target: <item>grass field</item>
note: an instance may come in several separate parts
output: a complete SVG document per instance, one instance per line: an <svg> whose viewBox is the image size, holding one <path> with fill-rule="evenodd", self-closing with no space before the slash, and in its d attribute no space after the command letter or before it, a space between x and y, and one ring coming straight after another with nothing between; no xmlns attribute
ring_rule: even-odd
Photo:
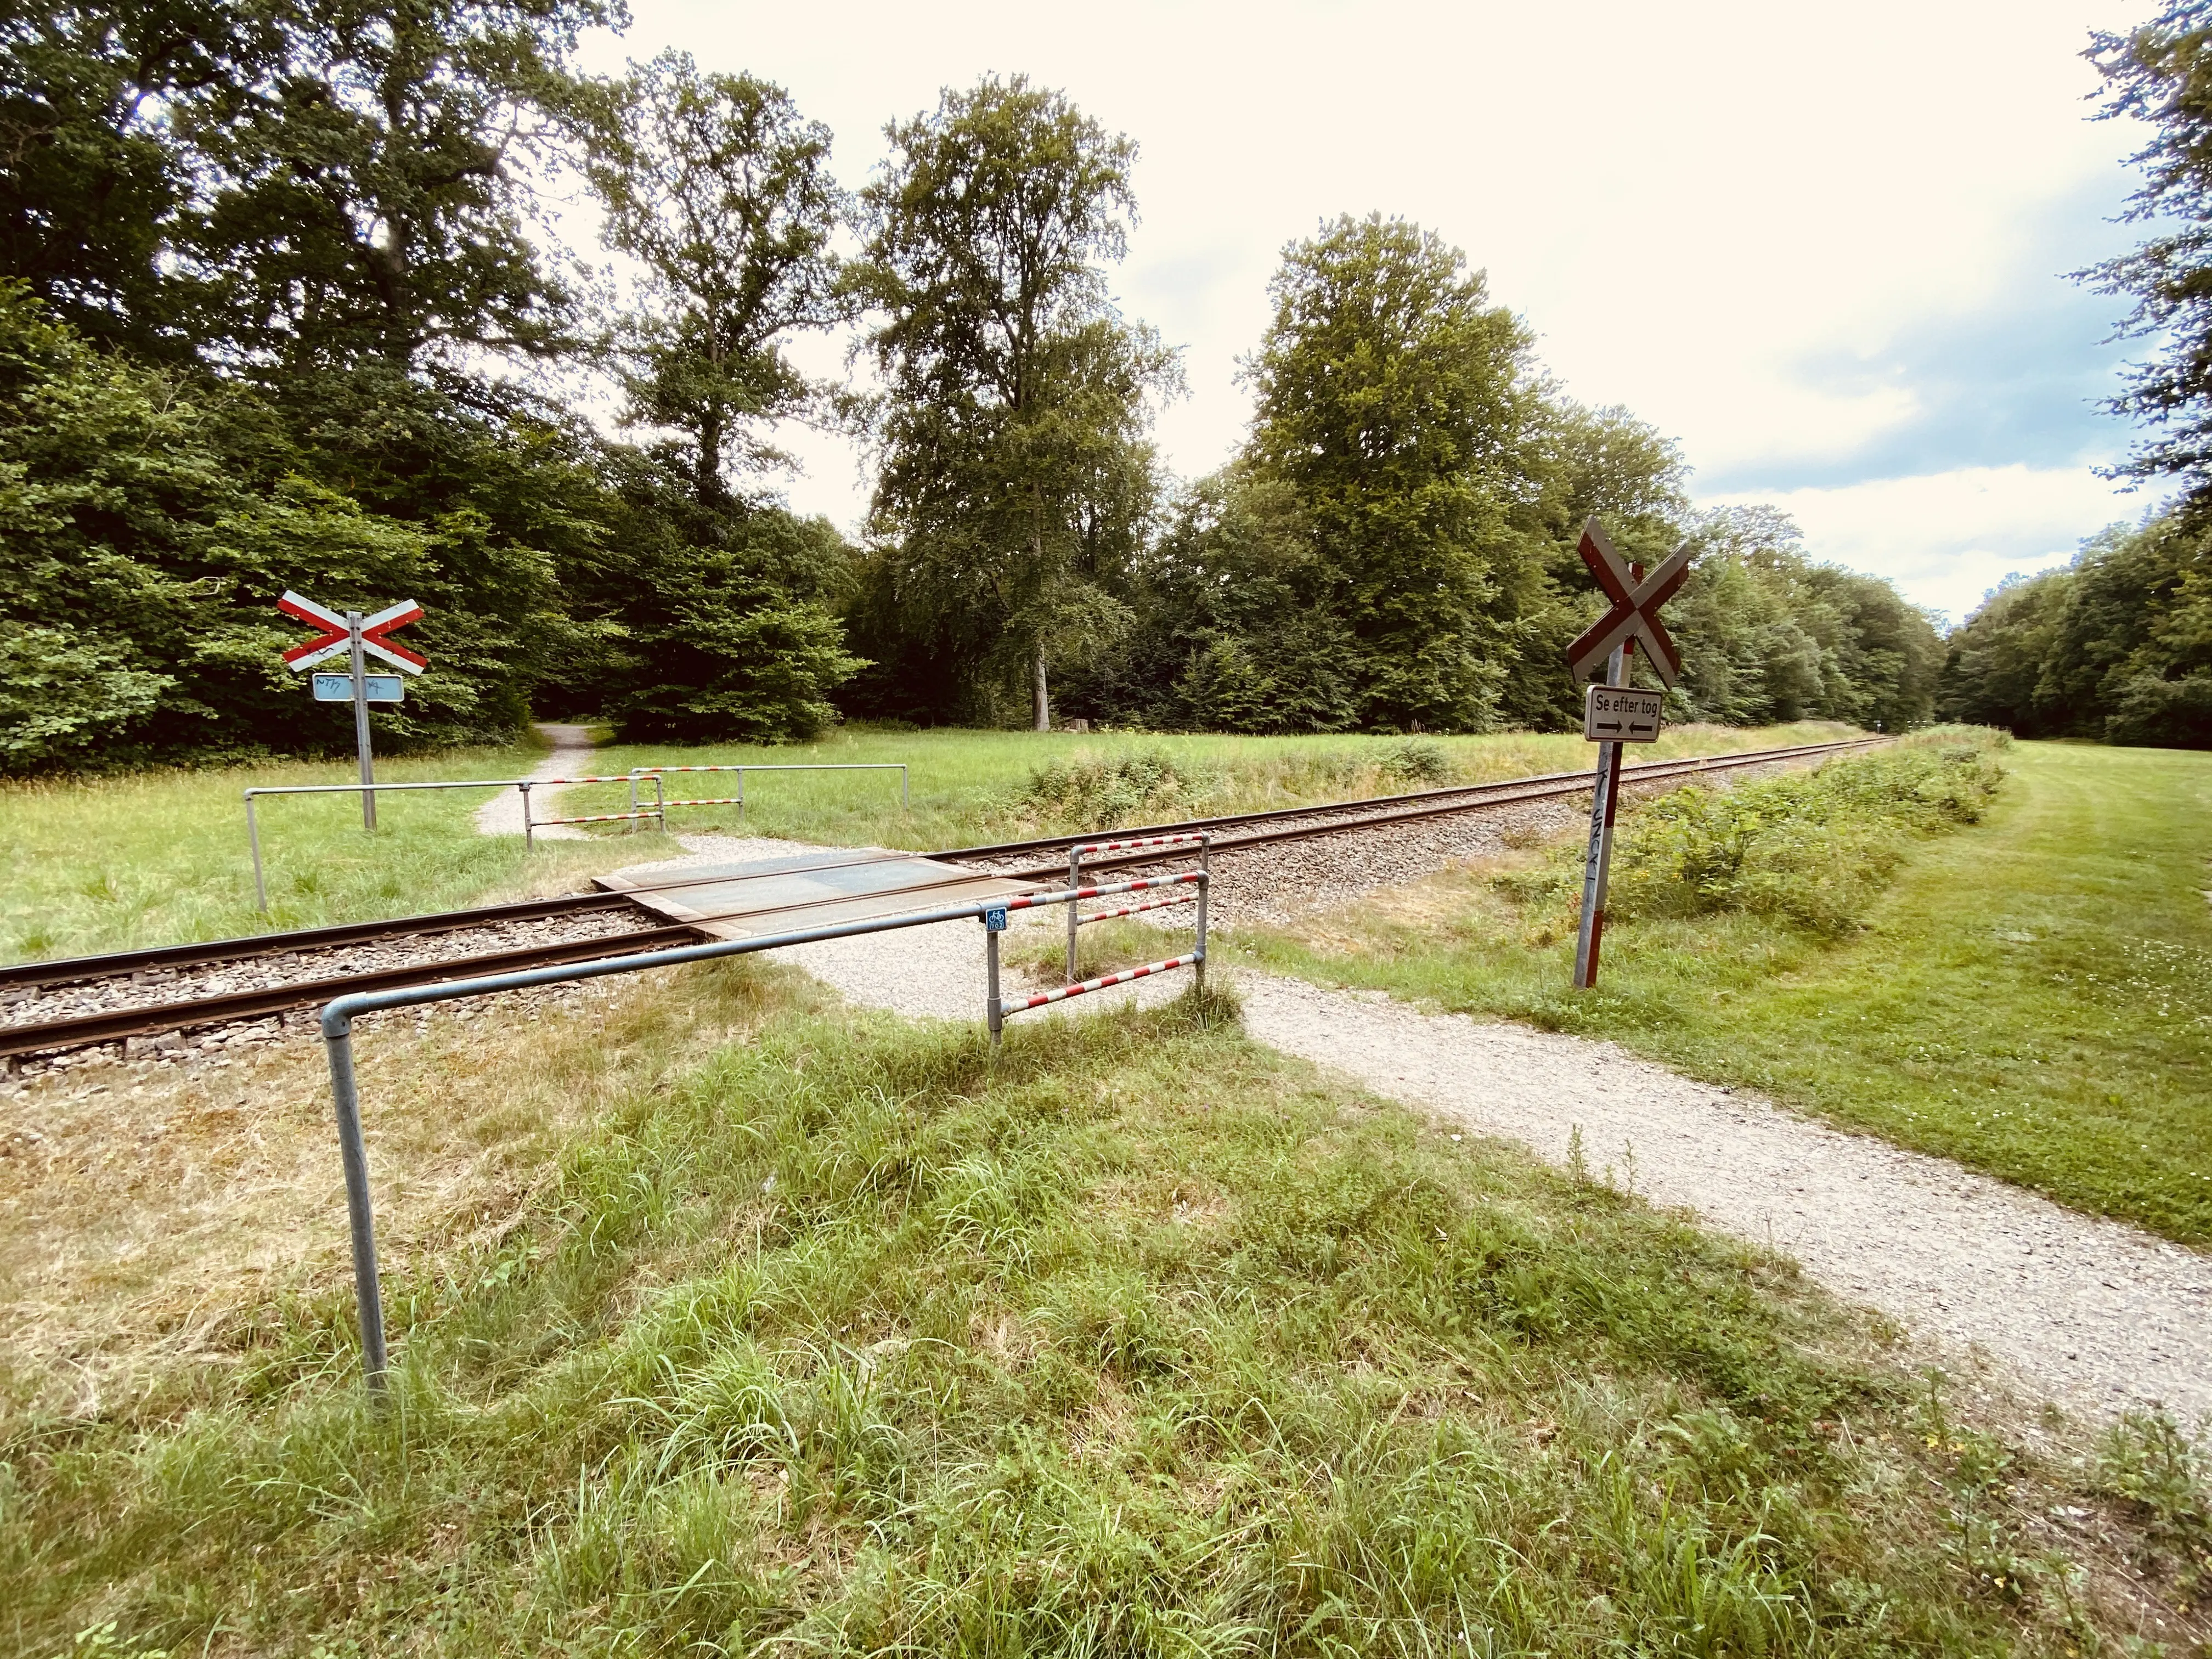
<svg viewBox="0 0 2212 1659"><path fill-rule="evenodd" d="M1706 1079L1753 1086L1831 1121L1969 1164L2087 1211L2127 1218L2197 1247L2212 1245L2212 908L2203 890L2212 887L2212 754L2032 743L2002 751L2008 777L1978 825L1914 842L1909 860L1856 927L1833 939L1779 918L1737 911L1619 925L1607 932L1600 990L1589 995L1566 988L1572 941L1563 927L1534 926L1513 871L1480 867L1439 877L1360 908L1241 941L1250 959L1330 982L1382 988L1415 1001L1603 1036Z"/></svg>
<svg viewBox="0 0 2212 1659"><path fill-rule="evenodd" d="M352 765L298 763L0 786L0 836L11 850L10 879L0 891L0 955L12 960L72 955L458 906L529 878L521 840L477 836L471 817L494 791L383 793L374 840L362 832L358 794L264 799L258 807L272 913L257 913L240 792L246 787L349 782ZM378 780L391 782L522 776L544 757L543 748L522 744L379 763ZM547 870L571 855L557 847L538 856Z"/></svg>
<svg viewBox="0 0 2212 1659"><path fill-rule="evenodd" d="M385 794L374 841L360 832L357 797L277 798L260 805L272 915L255 911L240 792L248 786L348 782L351 765L302 763L0 785L0 834L15 860L0 904L0 959L55 957L443 908L571 885L576 872L672 855L669 842L605 825L608 844L544 843L529 857L518 839L477 836L469 820L489 791ZM746 830L819 842L931 848L1197 812L1318 801L1444 781L1515 775L1582 763L1579 738L1520 736L1434 739L1083 737L1008 732L856 731L814 745L771 749L608 749L593 763L605 775L644 764L904 761L912 766L912 811L901 811L896 774L793 774L753 779ZM544 751L521 744L380 763L380 780L402 781L523 775ZM1808 726L1756 731L1690 728L1668 738L1677 752L1711 752L1838 735L1842 728ZM558 810L568 813L620 810L627 792L610 787L570 792ZM672 813L676 831L738 828L733 807ZM726 777L708 773L681 793L733 793Z"/></svg>
<svg viewBox="0 0 2212 1659"><path fill-rule="evenodd" d="M1218 1655L2137 1655L2195 1650L2209 1627L2185 1608L2209 1522L2195 1454L2154 1422L2039 1453L1882 1359L1885 1339L1766 1255L1331 1085L1242 1038L1219 1001L1014 1030L995 1062L975 1031L835 1012L793 973L727 966L666 981L589 1030L483 1028L444 1098L379 1073L369 1106L386 1182L422 1116L512 1109L527 1090L599 1102L519 1202L477 1214L465 1179L418 1163L406 1180L465 1212L452 1226L403 1231L386 1261L398 1364L394 1412L369 1411L359 1389L334 1182L296 1226L326 1243L317 1275L246 1279L212 1340L146 1368L87 1411L41 1405L43 1376L13 1376L0 1436L0 1637L19 1655L800 1653ZM653 1032L676 1005L719 1007L735 1039L702 1059ZM395 1024L365 1036L372 1066L406 1040ZM496 1062L521 1042L536 1063L510 1081Z"/></svg>
<svg viewBox="0 0 2212 1659"><path fill-rule="evenodd" d="M752 833L836 844L889 844L925 849L1297 805L1583 767L1589 757L1579 735L1519 733L1479 737L1250 737L860 730L847 730L819 744L776 748L709 748L684 752L681 762L696 764L906 762L910 766L911 809L899 812L896 774L794 774L751 778L744 826ZM1654 757L1817 741L1855 733L1829 722L1766 728L1685 727L1666 735ZM737 829L740 822L734 807L681 809L669 817L673 830ZM602 757L608 773L672 761L672 751L617 745ZM734 793L728 776L710 774L669 781L672 797L716 797ZM578 793L611 811L624 792L611 787Z"/></svg>

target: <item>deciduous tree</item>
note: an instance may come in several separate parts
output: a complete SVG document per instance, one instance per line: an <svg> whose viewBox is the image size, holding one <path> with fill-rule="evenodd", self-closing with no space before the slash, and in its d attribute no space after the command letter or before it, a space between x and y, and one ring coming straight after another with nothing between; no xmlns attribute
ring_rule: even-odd
<svg viewBox="0 0 2212 1659"><path fill-rule="evenodd" d="M708 507L730 499L725 466L733 454L741 465L767 459L757 424L803 410L816 394L781 349L786 336L842 321L852 311L830 244L848 204L828 168L832 135L825 125L805 120L783 89L746 75L702 74L688 54L671 51L589 99L587 174L606 210L605 241L639 264L641 302L622 329L631 423L681 430L689 447L696 499Z"/></svg>
<svg viewBox="0 0 2212 1659"><path fill-rule="evenodd" d="M869 240L862 289L882 319L866 344L884 387L873 423L881 463L875 521L898 550L894 582L920 631L933 631L976 670L1020 661L1028 669L1033 724L1048 726L1051 665L1085 655L1123 629L1129 616L1110 582L1110 564L1141 543L1154 503L1146 399L1175 386L1175 359L1149 331L1121 319L1106 291L1102 263L1121 258L1135 204L1129 181L1135 145L1020 76L944 94L937 110L888 127L893 159L861 198Z"/></svg>

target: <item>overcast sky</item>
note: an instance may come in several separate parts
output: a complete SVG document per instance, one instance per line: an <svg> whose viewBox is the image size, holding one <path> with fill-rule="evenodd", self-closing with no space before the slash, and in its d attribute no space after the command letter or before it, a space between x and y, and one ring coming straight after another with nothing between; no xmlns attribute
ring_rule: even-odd
<svg viewBox="0 0 2212 1659"><path fill-rule="evenodd" d="M1624 404L1680 443L1699 502L1769 501L1796 514L1817 556L1894 578L1916 602L1962 616L2001 575L2069 558L2081 538L2148 505L2094 476L2129 445L2126 424L2095 410L2130 349L2103 343L2124 307L2064 278L2140 234L2112 222L2136 178L2123 163L2142 131L2089 119L2095 72L2078 56L2092 27L2127 28L2151 9L2088 0L1866 0L1848 9L1759 3L1179 4L729 4L704 0L634 0L634 27L590 48L595 70L681 46L710 70L745 70L778 82L836 132L838 174L858 187L884 155L883 122L934 106L940 87L1023 71L1138 141L1140 222L1113 283L1123 307L1182 349L1191 395L1164 412L1158 434L1170 465L1188 477L1218 466L1243 436L1250 404L1233 377L1268 320L1265 286L1284 245L1340 212L1401 214L1449 237L1539 334L1539 355L1576 398ZM865 500L856 459L840 441L799 434L806 471L785 486L793 505L855 528ZM822 370L838 362L826 343L806 355Z"/></svg>

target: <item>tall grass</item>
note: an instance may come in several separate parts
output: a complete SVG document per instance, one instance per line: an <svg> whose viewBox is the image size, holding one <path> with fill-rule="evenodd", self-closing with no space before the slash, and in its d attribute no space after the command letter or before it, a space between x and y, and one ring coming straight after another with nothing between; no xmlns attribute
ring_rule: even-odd
<svg viewBox="0 0 2212 1659"><path fill-rule="evenodd" d="M363 1407L342 1285L267 1321L185 1408L125 1407L94 1421L15 1413L0 1440L0 1570L15 1650L51 1656L88 1628L120 1651L1238 1654L1875 1654L2064 1650L2120 1623L2023 1542L2019 1517L2055 1495L2027 1462L1957 1428L1929 1433L1916 1393L1865 1355L1868 1335L1769 1259L1388 1107L1339 1093L1241 1039L1219 1000L1016 1030L996 1060L975 1033L791 1014L628 1103L573 1147L533 1212L495 1243L388 1264L399 1355L393 1411ZM1956 1515L1971 1491L1987 1524L1964 1555Z"/></svg>
<svg viewBox="0 0 2212 1659"><path fill-rule="evenodd" d="M349 782L349 765L301 763L0 784L0 832L16 859L0 903L0 959L39 958L441 908L570 885L579 873L670 856L678 848L626 825L603 825L592 842L542 842L532 855L517 837L481 837L471 819L493 791L383 795L376 837L362 833L357 797L272 798L260 806L272 913L256 912L240 793L248 786ZM676 833L722 830L848 845L882 844L928 849L1127 822L1175 811L1231 811L1586 763L1579 738L1516 736L1440 739L1138 738L856 729L811 745L776 748L625 748L601 750L592 764L611 776L643 764L907 761L912 767L913 808L902 809L896 773L784 773L752 777L747 818L731 807L677 809L668 821ZM527 744L379 763L379 777L392 781L519 776L544 754ZM1788 741L1790 734L1689 727L1667 739L1686 752ZM616 811L627 806L626 789L609 784L564 796L564 812ZM734 794L726 775L672 776L672 798Z"/></svg>
<svg viewBox="0 0 2212 1659"><path fill-rule="evenodd" d="M908 763L912 808L902 812L893 775L826 772L757 775L749 780L744 818L732 807L685 807L670 814L672 829L735 830L840 844L879 843L924 849L1127 825L1186 816L1225 814L1588 767L1593 751L1579 735L1523 733L1415 738L1348 735L1273 738L1133 733L1092 736L965 731L890 731L855 726L814 744L775 748L714 746L680 751L625 746L607 751L602 763L610 773L654 763ZM1849 736L1849 727L1810 722L1753 730L1695 726L1670 730L1644 758L1717 752ZM672 797L715 797L734 793L727 779L705 775L669 779ZM587 797L610 811L623 793L611 786Z"/></svg>

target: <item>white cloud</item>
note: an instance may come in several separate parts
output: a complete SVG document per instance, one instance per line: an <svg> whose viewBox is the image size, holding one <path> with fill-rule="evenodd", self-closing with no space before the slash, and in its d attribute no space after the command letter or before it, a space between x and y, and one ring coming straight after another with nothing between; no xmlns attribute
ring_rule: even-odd
<svg viewBox="0 0 2212 1659"><path fill-rule="evenodd" d="M1489 271L1493 294L1529 319L1547 365L1584 400L1623 403L1679 440L1693 465L1729 477L1789 482L1932 418L1906 368L1862 385L1806 364L1883 361L1886 351L2065 289L2061 274L2124 243L2109 220L2132 185L2119 162L2138 135L2087 118L2095 75L2078 57L2090 27L2126 27L2138 0L1875 0L1844 9L1779 6L1768 0L1602 0L1579 5L1135 2L1113 9L865 0L837 7L732 6L718 0L638 0L629 36L593 46L599 68L677 44L713 69L746 69L778 81L836 131L841 175L858 185L883 153L881 126L988 72L1026 72L1139 142L1141 222L1116 283L1124 304L1184 349L1192 398L1167 412L1159 431L1170 462L1188 475L1217 465L1241 437L1249 405L1233 374L1267 322L1265 285L1282 245L1340 211L1404 213L1442 232ZM793 503L852 524L860 501L842 447L805 438L810 474L790 486ZM2112 514L2088 473L2049 491L2042 530L2064 547ZM1953 598L1978 567L1964 525L1954 555L1931 542L1913 580ZM1819 536L1827 496L1902 505L1922 498L1905 489L1806 492L1805 520ZM2002 496L1930 485L1959 510L2004 510ZM1870 526L1853 546L1891 546Z"/></svg>
<svg viewBox="0 0 2212 1659"><path fill-rule="evenodd" d="M1937 474L1869 481L1844 487L1771 493L1757 497L1790 514L1806 532L1809 546L1822 558L1893 580L1912 601L1962 620L2008 573L2034 571L2070 560L2082 538L2112 522L2138 519L2149 498L2122 492L2083 468L2044 469L2012 465L1957 470Z"/></svg>

